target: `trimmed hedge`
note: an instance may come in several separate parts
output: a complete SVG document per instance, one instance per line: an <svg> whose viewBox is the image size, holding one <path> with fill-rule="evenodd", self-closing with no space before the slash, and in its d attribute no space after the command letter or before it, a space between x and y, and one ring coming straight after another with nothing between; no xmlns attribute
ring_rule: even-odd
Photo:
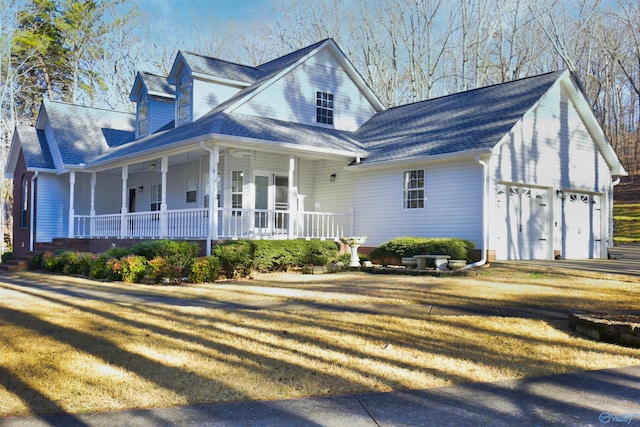
<svg viewBox="0 0 640 427"><path fill-rule="evenodd" d="M338 248L337 244L331 241L325 241L315 240L311 241L301 240L294 240L286 241L253 241L253 267L256 271L263 272L276 272L287 271L293 268L298 268L307 265L327 265L330 261L335 260L338 256Z"/></svg>
<svg viewBox="0 0 640 427"><path fill-rule="evenodd" d="M286 271L308 265L325 265L337 259L339 246L334 241L306 240L271 240L249 241L242 241L224 242L214 248L214 254L220 261L221 273L228 278L248 277L252 271L265 272L275 272Z"/></svg>
<svg viewBox="0 0 640 427"><path fill-rule="evenodd" d="M403 258L421 254L441 254L448 255L453 259L457 259L470 261L474 244L473 242L467 240L455 238L434 238L412 237L398 237L384 243L375 249L370 253L369 258L377 262L384 264L388 264L392 262L397 262Z"/></svg>

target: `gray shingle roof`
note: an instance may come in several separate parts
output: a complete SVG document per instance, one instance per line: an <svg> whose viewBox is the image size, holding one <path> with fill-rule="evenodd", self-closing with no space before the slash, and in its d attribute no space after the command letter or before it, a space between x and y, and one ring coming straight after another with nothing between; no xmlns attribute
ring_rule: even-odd
<svg viewBox="0 0 640 427"><path fill-rule="evenodd" d="M108 151L113 148L134 140L135 134L135 114L93 108L58 102L46 101L45 108L64 164L74 164L89 163L92 158Z"/></svg>
<svg viewBox="0 0 640 427"><path fill-rule="evenodd" d="M253 67L230 62L215 58L209 57L186 51L179 52L183 57L193 72L204 74L247 83L252 83L261 77L262 72Z"/></svg>
<svg viewBox="0 0 640 427"><path fill-rule="evenodd" d="M541 97L561 75L564 71L557 71L546 74L468 91L426 101L388 109L375 115L355 133L355 137L362 142L371 155L364 161L370 163L399 160L417 157L445 154L473 150L492 148Z"/></svg>
<svg viewBox="0 0 640 427"><path fill-rule="evenodd" d="M95 163L108 161L131 155L156 149L189 139L212 134L234 136L296 145L302 147L308 147L364 154L361 144L354 138L352 133L339 131L332 129L281 121L262 117L258 117L240 114L227 114L222 112L217 114L205 116L194 122L146 137L114 149L94 159Z"/></svg>
<svg viewBox="0 0 640 427"><path fill-rule="evenodd" d="M175 97L175 85L169 84L166 77L160 76L147 72L140 72L148 91L153 94L158 94L165 95L169 97Z"/></svg>
<svg viewBox="0 0 640 427"><path fill-rule="evenodd" d="M44 131L32 127L20 126L15 128L22 146L23 153L26 163L29 168L40 169L50 169L55 170L55 166L48 147Z"/></svg>

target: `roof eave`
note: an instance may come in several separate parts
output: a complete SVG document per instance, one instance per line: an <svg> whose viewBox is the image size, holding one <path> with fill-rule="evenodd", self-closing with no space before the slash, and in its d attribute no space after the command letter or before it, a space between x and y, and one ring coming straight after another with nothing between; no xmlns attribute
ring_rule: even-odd
<svg viewBox="0 0 640 427"><path fill-rule="evenodd" d="M448 153L416 156L402 159L395 159L380 161L376 161L350 165L346 168L350 169L354 168L358 169L363 168L378 168L418 163L426 163L443 162L461 159L471 159L479 156L491 154L491 148L482 148L479 149L460 151Z"/></svg>

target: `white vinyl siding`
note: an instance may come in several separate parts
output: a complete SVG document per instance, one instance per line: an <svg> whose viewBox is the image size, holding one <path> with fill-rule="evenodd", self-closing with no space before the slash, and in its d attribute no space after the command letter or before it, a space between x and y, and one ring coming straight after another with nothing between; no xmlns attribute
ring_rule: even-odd
<svg viewBox="0 0 640 427"><path fill-rule="evenodd" d="M482 234L482 169L477 162L470 160L466 162L425 165L426 201L425 209L403 210L403 173L406 168L344 170L344 164L339 162L317 161L315 165L315 203L319 211L349 212L354 208L355 218L354 235L367 235L367 246L377 246L397 236L448 237L457 237L472 240L479 247ZM329 178L332 173L336 173L336 180L332 183Z"/></svg>
<svg viewBox="0 0 640 427"><path fill-rule="evenodd" d="M493 162L495 179L500 181L541 185L552 187L573 188L589 191L603 191L608 188L610 181L610 171L607 165L578 115L572 103L563 96L559 86L554 86L553 90L542 98L537 107L529 112L505 137L499 148L499 163Z"/></svg>
<svg viewBox="0 0 640 427"><path fill-rule="evenodd" d="M230 98L238 92L240 88L207 81L200 80L196 78L193 82L193 120L196 120L204 115L223 102Z"/></svg>
<svg viewBox="0 0 640 427"><path fill-rule="evenodd" d="M238 109L238 113L267 117L280 120L312 125L318 125L316 118L316 95L317 91L330 93L334 95L334 108L333 127L340 130L355 131L376 112L344 70L339 66L335 57L326 51L322 51L278 80Z"/></svg>
<svg viewBox="0 0 640 427"><path fill-rule="evenodd" d="M66 237L68 234L69 202L69 174L55 175L41 173L38 178L37 190L36 225L36 233L35 238L37 242L51 242L54 237Z"/></svg>

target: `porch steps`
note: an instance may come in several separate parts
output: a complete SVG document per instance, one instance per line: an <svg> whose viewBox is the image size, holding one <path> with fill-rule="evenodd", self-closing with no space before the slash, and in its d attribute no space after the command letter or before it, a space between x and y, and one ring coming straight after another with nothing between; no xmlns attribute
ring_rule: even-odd
<svg viewBox="0 0 640 427"><path fill-rule="evenodd" d="M31 262L32 258L37 254L32 253L30 254L20 255L13 259L9 260L4 264L0 264L0 271L5 271L9 272L18 271L25 271L29 269Z"/></svg>

